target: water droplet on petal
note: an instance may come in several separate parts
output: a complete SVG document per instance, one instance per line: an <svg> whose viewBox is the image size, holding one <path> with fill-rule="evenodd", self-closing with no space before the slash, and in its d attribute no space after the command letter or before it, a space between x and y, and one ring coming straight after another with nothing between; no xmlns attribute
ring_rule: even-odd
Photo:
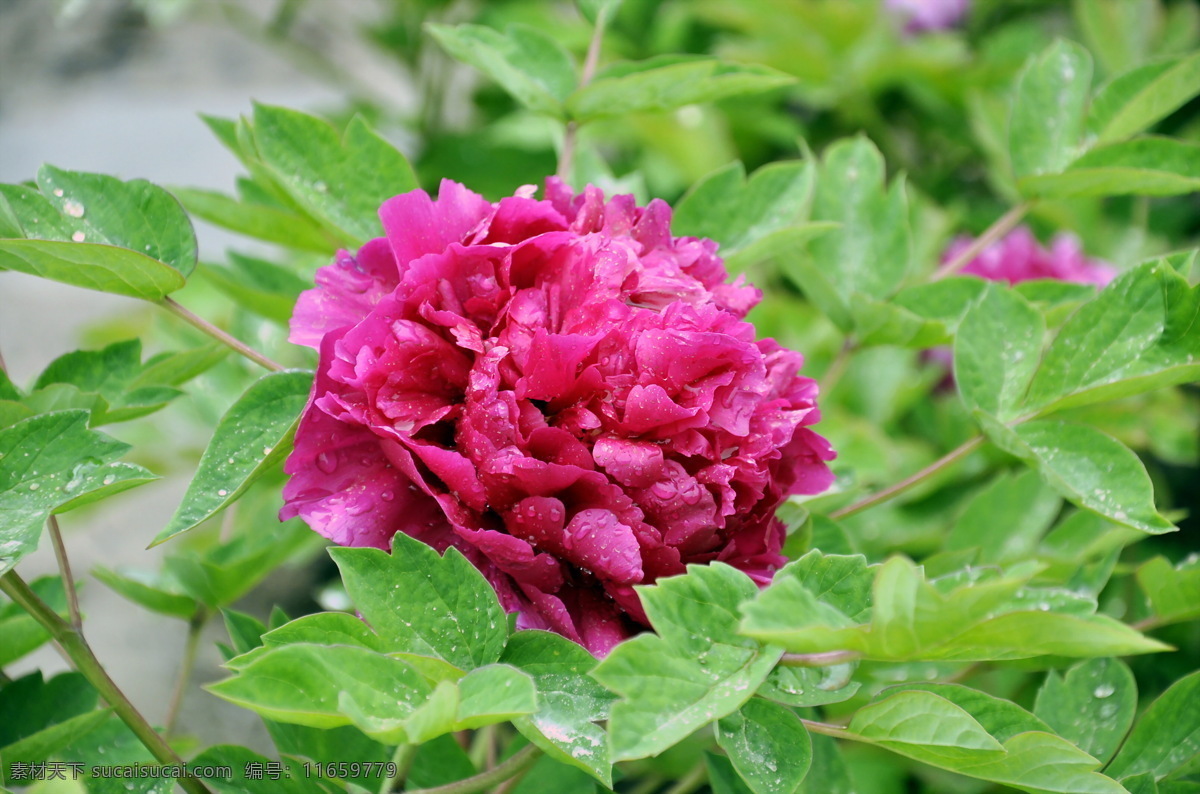
<svg viewBox="0 0 1200 794"><path fill-rule="evenodd" d="M333 474L336 470L338 466L338 461L335 454L328 452L323 452L318 454L316 461L317 468L327 474Z"/></svg>

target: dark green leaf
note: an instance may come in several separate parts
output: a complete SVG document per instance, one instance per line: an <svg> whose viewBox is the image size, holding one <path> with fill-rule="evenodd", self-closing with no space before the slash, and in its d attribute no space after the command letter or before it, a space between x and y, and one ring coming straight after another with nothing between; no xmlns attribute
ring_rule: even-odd
<svg viewBox="0 0 1200 794"><path fill-rule="evenodd" d="M5 717L0 723L0 769L6 782L12 782L12 765L16 762L30 763L42 761L61 748L87 734L105 720L109 711L97 708L98 694L80 673L63 673L45 682L39 670L7 684L0 691L0 713Z"/></svg>
<svg viewBox="0 0 1200 794"><path fill-rule="evenodd" d="M756 794L746 784L739 775L728 758L709 752L705 752L705 761L708 774L708 782L714 794Z"/></svg>
<svg viewBox="0 0 1200 794"><path fill-rule="evenodd" d="M49 641L50 637L44 628L20 606L10 601L0 601L0 669L17 660ZM66 597L61 577L55 576L45 576L28 583L35 594L53 611L66 619L67 614Z"/></svg>
<svg viewBox="0 0 1200 794"><path fill-rule="evenodd" d="M1164 557L1155 557L1137 568L1136 577L1152 608L1156 620L1163 623L1170 623L1200 618L1200 561L1190 558L1177 566L1172 566Z"/></svg>
<svg viewBox="0 0 1200 794"><path fill-rule="evenodd" d="M312 373L304 371L286 371L265 375L249 387L220 420L182 502L167 526L157 534L150 546L159 544L200 524L236 500L263 474L288 454L298 418L311 389Z"/></svg>
<svg viewBox="0 0 1200 794"><path fill-rule="evenodd" d="M1077 154L1084 128L1084 112L1090 92L1093 60L1087 50L1069 41L1058 40L1027 63L1017 80L1009 126L1009 149L1014 175L1019 178L1040 174L1053 174L1062 171Z"/></svg>
<svg viewBox="0 0 1200 794"><path fill-rule="evenodd" d="M22 557L36 547L42 526L51 513L61 513L155 479L155 475L136 465L114 462L129 446L87 428L87 411L63 411L29 418L0 431L0 573L7 571Z"/></svg>
<svg viewBox="0 0 1200 794"><path fill-rule="evenodd" d="M1137 688L1133 675L1125 664L1117 659L1093 659L1074 666L1062 677L1055 671L1050 671L1037 696L1033 712L1061 736L1102 762L1111 758L1132 724L1137 704Z"/></svg>
<svg viewBox="0 0 1200 794"><path fill-rule="evenodd" d="M659 580L656 585L638 588L642 603L657 634L642 634L617 646L592 673L596 680L623 698L613 705L608 727L614 760L641 758L661 752L699 728L736 710L755 693L782 654L778 649L762 647L736 634L739 618L738 606L755 595L758 589L746 575L722 563L689 567L688 575Z"/></svg>
<svg viewBox="0 0 1200 794"><path fill-rule="evenodd" d="M466 671L498 660L507 638L507 623L493 588L455 548L449 548L443 557L430 547L402 533L394 535L391 555L378 549L334 547L329 552L338 565L348 594L366 621L373 627L390 649L438 657Z"/></svg>
<svg viewBox="0 0 1200 794"><path fill-rule="evenodd" d="M808 733L795 713L784 707L759 698L751 698L738 711L720 719L717 724L716 736L718 745L728 754L737 772L755 794L792 794L807 774L812 760L811 744Z"/></svg>

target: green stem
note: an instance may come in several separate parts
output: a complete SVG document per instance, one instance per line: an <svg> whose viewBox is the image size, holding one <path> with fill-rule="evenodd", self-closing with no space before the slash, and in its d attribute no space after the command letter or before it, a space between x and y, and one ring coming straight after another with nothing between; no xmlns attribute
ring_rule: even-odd
<svg viewBox="0 0 1200 794"><path fill-rule="evenodd" d="M542 753L535 745L528 745L492 769L468 778L444 785L430 788L411 790L407 794L472 794L500 784L531 766Z"/></svg>
<svg viewBox="0 0 1200 794"><path fill-rule="evenodd" d="M385 779L379 790L379 794L388 794L404 784L411 767L419 746L411 744L401 744L396 747L393 753L392 760L396 767L395 774Z"/></svg>
<svg viewBox="0 0 1200 794"><path fill-rule="evenodd" d="M832 666L859 659L862 655L856 651L842 650L808 654L784 653L778 664L782 666L812 668Z"/></svg>
<svg viewBox="0 0 1200 794"><path fill-rule="evenodd" d="M597 18L589 44L579 83L580 90L589 84L594 75L597 68L602 39L607 22L607 14L601 13ZM579 124L574 119L567 122L559 164L557 171L558 176L565 181L569 179L574 157Z"/></svg>
<svg viewBox="0 0 1200 794"><path fill-rule="evenodd" d="M174 735L186 688L190 681L194 668L202 632L210 616L209 611L201 606L189 621L186 641L178 675L167 711L165 733L168 738Z"/></svg>
<svg viewBox="0 0 1200 794"><path fill-rule="evenodd" d="M959 254L939 268L933 275L933 280L938 280L956 274L987 248L1014 228L1031 207L1032 202L1024 202L1014 207L1004 214Z"/></svg>
<svg viewBox="0 0 1200 794"><path fill-rule="evenodd" d="M850 357L857 345L852 339L847 338L825 372L819 384L819 393L823 399L827 399L844 374L848 366Z"/></svg>
<svg viewBox="0 0 1200 794"><path fill-rule="evenodd" d="M861 741L865 741L864 739L841 727L827 723L801 719L801 721L808 731L833 737Z"/></svg>
<svg viewBox="0 0 1200 794"><path fill-rule="evenodd" d="M844 518L889 500L910 489L973 451L984 442L983 436L976 436L909 477L889 487L829 514L835 520Z"/></svg>
<svg viewBox="0 0 1200 794"><path fill-rule="evenodd" d="M164 765L183 766L183 761L170 747L164 738L155 731L109 676L86 642L82 634L59 616L33 592L16 571L10 570L0 578L0 590L32 616L51 635L65 659L97 689L101 696L155 758ZM199 780L189 775L178 779L180 786L190 794L208 794L208 788Z"/></svg>
<svg viewBox="0 0 1200 794"><path fill-rule="evenodd" d="M48 530L60 572L65 593L70 624L77 632L82 632L82 621L74 579L59 525L56 516L50 515L47 524Z"/></svg>
<svg viewBox="0 0 1200 794"><path fill-rule="evenodd" d="M253 349L216 326L185 308L169 297L165 297L158 303L165 308L197 329L219 341L250 360L271 371L282 371L284 367L261 353Z"/></svg>
<svg viewBox="0 0 1200 794"><path fill-rule="evenodd" d="M707 766L702 760L666 791L665 794L689 794L697 789L707 781Z"/></svg>

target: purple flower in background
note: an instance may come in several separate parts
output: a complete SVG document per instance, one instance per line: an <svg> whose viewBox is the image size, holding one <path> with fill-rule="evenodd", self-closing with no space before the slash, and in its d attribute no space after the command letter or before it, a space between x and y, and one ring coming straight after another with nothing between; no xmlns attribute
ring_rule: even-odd
<svg viewBox="0 0 1200 794"><path fill-rule="evenodd" d="M905 30L911 33L949 29L959 24L968 11L970 0L885 0L885 7L905 24Z"/></svg>
<svg viewBox="0 0 1200 794"><path fill-rule="evenodd" d="M816 382L797 374L803 358L770 340L758 340L744 316L761 298L757 289L728 278L712 240L672 237L669 206L657 200L639 208L631 196L605 197L590 185L580 196L552 178L541 201L530 186L494 204L454 182L443 181L436 201L420 190L391 198L379 210L386 235L318 270L316 287L299 297L290 339L320 350L317 377L288 461L283 519L298 515L337 544L388 548L393 534L402 531L441 550L454 545L488 578L520 627L554 630L600 655L648 623L633 586L684 572L686 563L726 562L765 584L781 564L784 529L774 512L787 495L820 493L831 484L832 449L807 427L819 419Z"/></svg>
<svg viewBox="0 0 1200 794"><path fill-rule="evenodd" d="M984 250L974 259L962 268L962 273L976 275L986 279L1014 284L1034 279L1051 279L1079 283L1089 283L1104 287L1117 275L1115 269L1106 263L1086 258L1077 236L1065 233L1056 234L1048 250L1042 246L1027 227L1021 226ZM973 242L968 238L957 238L944 253L943 261L951 261Z"/></svg>

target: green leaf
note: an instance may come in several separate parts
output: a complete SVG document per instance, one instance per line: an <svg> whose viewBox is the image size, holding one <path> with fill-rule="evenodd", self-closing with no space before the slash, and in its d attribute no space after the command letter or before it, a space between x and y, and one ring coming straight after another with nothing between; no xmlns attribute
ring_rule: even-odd
<svg viewBox="0 0 1200 794"><path fill-rule="evenodd" d="M1087 50L1070 41L1058 40L1028 62L1017 79L1009 125L1009 149L1015 177L1059 173L1075 158L1084 130L1084 112L1090 92L1092 72L1092 60Z"/></svg>
<svg viewBox="0 0 1200 794"><path fill-rule="evenodd" d="M1014 704L961 687L949 685L906 685L883 692L875 703L857 712L849 728L852 733L868 727L879 734L870 740L907 757L980 779L996 782L1034 794L1120 794L1125 790L1111 779L1096 772L1099 762L1063 739L1048 732L1045 725ZM896 741L894 734L910 741ZM886 703L889 708L874 712ZM921 741L924 733L931 741Z"/></svg>
<svg viewBox="0 0 1200 794"><path fill-rule="evenodd" d="M159 300L183 286L184 278L175 270L140 253L106 245L70 243L38 240L7 240L0 240L0 267L80 287L153 301Z"/></svg>
<svg viewBox="0 0 1200 794"><path fill-rule="evenodd" d="M795 78L765 66L733 63L705 57L668 55L652 58L645 61L617 63L602 70L590 84L574 92L567 100L569 116L579 121L644 112L661 112L689 105L710 102L734 96L762 92L793 83Z"/></svg>
<svg viewBox="0 0 1200 794"><path fill-rule="evenodd" d="M1118 441L1091 427L1052 420L1037 420L1018 425L1011 429L994 422L981 419L984 430L997 445L1034 467L1047 483L1073 504L1094 512L1116 523L1151 534L1175 531L1174 525L1158 514L1154 504L1153 487L1144 466L1135 454Z"/></svg>
<svg viewBox="0 0 1200 794"><path fill-rule="evenodd" d="M1021 659L1040 655L1099 656L1162 650L1166 647L1105 616L1089 614L1096 608L1094 602L1026 586L1035 569L1025 564L1004 575L985 569L968 569L960 574L926 582L919 568L899 557L875 568L871 611L852 617L820 598L798 577L787 575L788 567L777 574L775 582L754 601L744 606L743 634L804 654L848 649L879 661Z"/></svg>
<svg viewBox="0 0 1200 794"><path fill-rule="evenodd" d="M51 640L47 631L20 606L12 601L0 601L0 668L5 667ZM61 578L57 576L44 576L32 581L28 584L35 594L53 611L63 617L67 616L66 596Z"/></svg>
<svg viewBox="0 0 1200 794"><path fill-rule="evenodd" d="M739 775L728 758L707 751L704 756L708 777L708 782L714 794L756 794L746 784Z"/></svg>
<svg viewBox="0 0 1200 794"><path fill-rule="evenodd" d="M234 650L239 654L244 654L255 648L262 646L262 636L267 630L265 625L253 616L230 609L222 609L221 613Z"/></svg>
<svg viewBox="0 0 1200 794"><path fill-rule="evenodd" d="M884 300L900 285L911 267L912 247L904 180L895 179L890 189L886 189L884 158L868 139L861 137L837 142L827 149L819 169L811 219L836 223L838 227L809 242L806 254L788 264L788 273L835 323L847 331L851 325L850 309L859 294Z"/></svg>
<svg viewBox="0 0 1200 794"><path fill-rule="evenodd" d="M856 790L838 743L830 737L822 735L811 735L812 760L809 772L796 794L853 794Z"/></svg>
<svg viewBox="0 0 1200 794"><path fill-rule="evenodd" d="M149 386L178 386L207 371L226 357L230 352L229 348L219 343L213 344L177 352L166 352L155 355L145 362L140 372L134 377L129 386L133 389Z"/></svg>
<svg viewBox="0 0 1200 794"><path fill-rule="evenodd" d="M811 162L791 161L770 164L757 170L747 179L743 165L739 162L732 163L710 174L691 188L675 206L672 219L672 231L679 236L707 237L719 242L721 256L727 258L762 241L768 236L803 222L806 218L812 198L814 169Z"/></svg>
<svg viewBox="0 0 1200 794"><path fill-rule="evenodd" d="M141 341L135 339L114 343L99 351L75 351L56 358L38 377L31 393L23 402L40 412L69 407L87 407L92 414L88 425L95 427L105 424L126 421L155 412L182 393L174 387L177 383L156 382L141 360Z"/></svg>
<svg viewBox="0 0 1200 794"><path fill-rule="evenodd" d="M627 760L656 754L672 746L697 729L736 710L757 690L782 654L778 649L762 647L736 634L740 604L757 594L757 587L745 574L719 562L704 566L690 565L687 575L659 580L656 585L637 588L644 607L657 634L642 634L617 646L591 674L602 684L622 697L613 707L608 727L614 760Z"/></svg>
<svg viewBox="0 0 1200 794"><path fill-rule="evenodd" d="M1156 557L1141 565L1136 572L1136 577L1151 606L1156 620L1160 623L1172 623L1200 618L1200 562L1190 558L1177 566L1172 566L1164 557Z"/></svg>
<svg viewBox="0 0 1200 794"><path fill-rule="evenodd" d="M263 260L230 252L228 256L232 267L206 266L203 273L215 286L243 307L284 325L289 321L300 293L311 287L311 282L297 275L289 268Z"/></svg>
<svg viewBox="0 0 1200 794"><path fill-rule="evenodd" d="M1117 2L1095 2L1091 0L1075 0L1072 4L1075 18L1091 50L1096 53L1107 70L1111 72L1123 71L1143 60L1159 27L1163 22L1161 4L1155 0L1121 0Z"/></svg>
<svg viewBox="0 0 1200 794"><path fill-rule="evenodd" d="M576 4L584 17L594 25L604 25L616 14L623 0L576 0Z"/></svg>
<svg viewBox="0 0 1200 794"><path fill-rule="evenodd" d="M0 431L0 573L6 572L22 557L36 547L43 525L51 513L61 513L156 479L155 475L138 466L114 461L128 449L128 445L87 429L87 411L63 411L28 418Z"/></svg>
<svg viewBox="0 0 1200 794"><path fill-rule="evenodd" d="M380 205L388 198L417 188L418 184L407 159L359 118L352 119L341 137L326 121L297 111L259 104L254 107L253 144L263 166L272 178L303 211L349 242L358 243L381 235L382 229L377 214Z"/></svg>
<svg viewBox="0 0 1200 794"><path fill-rule="evenodd" d="M1102 762L1108 761L1114 754L1133 722L1137 704L1137 688L1133 675L1127 666L1117 658L1089 660L1074 666L1063 676L1051 670L1037 695L1033 712L1061 736Z"/></svg>
<svg viewBox="0 0 1200 794"><path fill-rule="evenodd" d="M568 52L553 38L531 27L523 25L510 25L504 33L485 26L466 24L454 26L429 23L425 28L439 44L454 58L476 68L495 81L519 102L534 111L560 118L564 115L564 102L577 85L576 69Z"/></svg>
<svg viewBox="0 0 1200 794"><path fill-rule="evenodd" d="M863 739L924 762L945 767L953 767L961 763L1002 756L1005 751L1002 745L967 712L950 701L932 693L918 690L902 691L889 690L882 698L856 712L848 729Z"/></svg>
<svg viewBox="0 0 1200 794"><path fill-rule="evenodd" d="M1027 471L1014 475L1007 472L1001 473L969 502L965 510L955 523L946 539L945 549L956 550L978 547L980 563L1008 563L1027 558L1036 548L1039 541L1059 513L1061 501L1056 492L1043 483L1035 471Z"/></svg>
<svg viewBox="0 0 1200 794"><path fill-rule="evenodd" d="M757 691L758 695L769 700L795 707L810 707L843 702L853 697L862 686L862 682L853 680L854 673L858 665L856 661L813 668L781 666L776 667Z"/></svg>
<svg viewBox="0 0 1200 794"><path fill-rule="evenodd" d="M716 737L718 745L725 750L738 773L755 794L792 794L807 774L812 760L811 742L807 731L795 713L785 707L757 698L752 698L737 711L720 719L717 724Z"/></svg>
<svg viewBox="0 0 1200 794"><path fill-rule="evenodd" d="M224 607L235 602L252 589L278 565L304 547L318 543L319 539L299 521L292 521L274 526L272 533L256 532L244 532L231 540L198 552L188 549L167 556L164 562L167 574L177 581L186 594L212 608Z"/></svg>
<svg viewBox="0 0 1200 794"><path fill-rule="evenodd" d="M283 208L254 202L245 198L241 200L215 191L190 188L173 188L173 192L192 215L215 225L246 236L294 249L330 255L338 247L319 227L303 216Z"/></svg>
<svg viewBox="0 0 1200 794"><path fill-rule="evenodd" d="M957 331L954 347L954 377L960 393L969 410L980 410L1004 420L1017 416L1026 391L1037 367L1045 333L1045 323L1040 313L1023 298L1013 291L992 283L977 302L968 310Z"/></svg>
<svg viewBox="0 0 1200 794"><path fill-rule="evenodd" d="M183 499L167 526L156 535L150 546L158 545L200 524L239 498L246 489L288 454L299 416L307 400L312 381L312 372L294 370L267 374L250 386L220 420Z"/></svg>
<svg viewBox="0 0 1200 794"><path fill-rule="evenodd" d="M387 719L408 716L425 703L432 690L416 670L405 662L364 649L350 646L320 646L308 644L291 644L268 649L239 670L235 676L206 687L215 695L273 720L320 728L328 728L352 724L353 720L343 710L347 703L359 709L361 716Z"/></svg>
<svg viewBox="0 0 1200 794"><path fill-rule="evenodd" d="M1200 373L1200 325L1195 322L1200 313L1200 288L1190 288L1186 279L1162 261L1144 263L1120 276L1090 301L1082 306L1064 325L1043 356L1041 366L1030 387L1027 405L1043 414L1059 409L1119 398L1194 380Z"/></svg>
<svg viewBox="0 0 1200 794"><path fill-rule="evenodd" d="M90 732L106 719L109 713L107 709L97 709L98 694L80 673L63 673L45 682L39 670L0 687L0 712L5 718L0 725L0 777L6 782L12 782L12 767L15 762L32 763L42 761L66 745Z"/></svg>
<svg viewBox="0 0 1200 794"><path fill-rule="evenodd" d="M1097 94L1092 101L1087 124L1089 134L1095 137L1098 144L1105 144L1123 140L1149 128L1182 106L1200 92L1200 53L1194 53L1187 56L1158 61L1133 68L1109 81Z"/></svg>
<svg viewBox="0 0 1200 794"><path fill-rule="evenodd" d="M1200 699L1200 672L1195 672L1176 682L1151 704L1141 716L1116 756L1105 771L1112 777L1122 778L1148 772L1160 779L1196 755L1200 748L1200 709L1195 708Z"/></svg>
<svg viewBox="0 0 1200 794"><path fill-rule="evenodd" d="M351 614L338 612L323 612L303 616L260 635L263 647L274 647L287 644L304 643L319 645L351 645L385 653L389 648L364 621Z"/></svg>
<svg viewBox="0 0 1200 794"><path fill-rule="evenodd" d="M232 772L231 776L206 775L199 777L209 789L217 794L274 794L325 794L340 790L340 788L330 784L295 759L284 757L278 762L260 755L245 747L232 745L218 745L207 748L188 762L190 767L211 770L227 768ZM273 763L280 763L280 773L277 777L269 772ZM379 778L375 776L365 779L375 783Z"/></svg>
<svg viewBox="0 0 1200 794"><path fill-rule="evenodd" d="M112 570L103 566L97 566L92 569L92 575L108 587L125 598L154 612L180 618L187 619L195 615L200 606L196 600L182 593L177 583L167 580L161 575L135 569L123 568Z"/></svg>
<svg viewBox="0 0 1200 794"><path fill-rule="evenodd" d="M477 569L452 547L442 556L430 547L400 532L393 537L391 555L378 549L335 547L328 550L339 568L348 594L361 614L391 649L436 657L465 670L497 662L507 640L507 622L494 590Z"/></svg>
<svg viewBox="0 0 1200 794"><path fill-rule="evenodd" d="M597 723L608 718L614 696L586 674L596 666L596 659L583 648L559 635L541 631L520 631L510 638L501 659L531 676L537 686L539 707L534 714L514 720L514 724L523 735L549 755L564 763L580 768L611 789L612 783L612 766L605 729Z"/></svg>
<svg viewBox="0 0 1200 794"><path fill-rule="evenodd" d="M1022 179L1020 185L1025 195L1045 198L1132 195L1163 196L1191 193L1200 190L1200 145L1169 138L1149 136L1112 144L1091 150L1073 162L1063 172Z"/></svg>

